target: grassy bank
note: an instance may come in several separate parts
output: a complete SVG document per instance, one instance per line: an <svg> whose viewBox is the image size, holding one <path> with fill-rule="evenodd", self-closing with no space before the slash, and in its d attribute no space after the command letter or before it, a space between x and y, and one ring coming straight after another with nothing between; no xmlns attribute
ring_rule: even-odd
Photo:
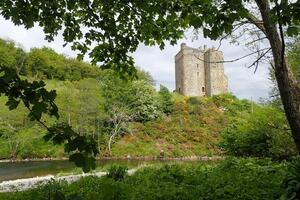
<svg viewBox="0 0 300 200"><path fill-rule="evenodd" d="M131 176L123 175L124 170L116 168L110 172L110 177L101 177L103 178L90 177L84 178L69 185L62 182L50 182L43 186L23 192L12 193L4 193L0 194L0 199L59 199L89 199L143 199L147 200L154 199L214 199L212 200L221 199L244 199L242 200L264 199L268 200L280 198L284 191L282 187L282 183L287 171L286 165L272 162L268 160L242 159L227 159L227 160L212 164L206 165L201 164L161 165L155 165L151 167L146 167L139 170Z"/></svg>

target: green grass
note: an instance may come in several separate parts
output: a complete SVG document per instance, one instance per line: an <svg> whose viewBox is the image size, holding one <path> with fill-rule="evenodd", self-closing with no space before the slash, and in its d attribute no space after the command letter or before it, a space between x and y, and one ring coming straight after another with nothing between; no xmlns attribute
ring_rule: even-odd
<svg viewBox="0 0 300 200"><path fill-rule="evenodd" d="M163 199L194 200L192 199L231 200L237 199L246 200L267 200L278 199L284 192L282 186L282 182L287 172L286 165L276 163L266 160L244 159L233 159L233 158L213 164L197 164L155 165L151 167L146 167L139 170L131 176L125 176L125 178L117 181L113 178L105 177L100 178L94 177L83 178L80 180L69 185L62 182L50 182L43 186L23 192L11 193L4 193L0 194L0 199L38 199L55 199L55 196L60 195L68 198L77 196L77 199L97 200L98 199L128 199L132 200L139 199L150 200Z"/></svg>

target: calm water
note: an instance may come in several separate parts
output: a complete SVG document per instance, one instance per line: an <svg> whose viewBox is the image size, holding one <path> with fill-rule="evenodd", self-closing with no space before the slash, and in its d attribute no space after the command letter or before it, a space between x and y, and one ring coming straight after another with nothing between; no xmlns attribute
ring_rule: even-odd
<svg viewBox="0 0 300 200"><path fill-rule="evenodd" d="M0 163L0 182L8 180L11 180L23 178L29 178L39 176L51 175L55 175L59 173L68 173L76 171L80 172L80 169L76 169L75 165L67 160L63 160L59 161L29 161L25 162L5 163ZM97 167L103 168L113 164L125 165L131 168L137 167L141 165L153 164L160 163L166 163L187 162L191 162L195 163L198 161L173 161L151 160L109 160L106 159L102 160L97 160Z"/></svg>

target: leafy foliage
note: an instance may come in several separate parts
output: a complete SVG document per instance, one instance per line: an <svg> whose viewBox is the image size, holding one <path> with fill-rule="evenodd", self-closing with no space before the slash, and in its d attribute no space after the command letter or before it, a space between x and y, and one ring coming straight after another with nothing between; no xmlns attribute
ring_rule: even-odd
<svg viewBox="0 0 300 200"><path fill-rule="evenodd" d="M84 137L72 130L71 127L65 124L60 124L49 127L42 121L42 115L45 114L59 118L58 109L54 101L57 93L53 90L49 92L45 89L45 83L42 81L35 81L31 83L26 80L21 80L14 68L7 68L1 65L0 68L0 94L5 94L8 98L6 105L12 110L17 108L21 101L29 111L28 117L32 121L36 120L38 122L47 129L48 133L45 137L46 142L51 139L54 143L61 144L65 144L65 150L69 153L74 153L70 156L70 160L75 162L78 166L82 167L84 171L88 171L92 168L95 168L95 160L94 156L98 153L97 145L92 138Z"/></svg>
<svg viewBox="0 0 300 200"><path fill-rule="evenodd" d="M129 115L133 117L135 121L145 122L146 121L153 120L162 116L162 113L158 97L155 90L151 84L145 80L137 80L130 82L123 80L116 76L113 76L114 72L108 72L108 76L102 77L101 84L105 101L105 106L106 110L111 110L114 106L128 108L130 113Z"/></svg>
<svg viewBox="0 0 300 200"><path fill-rule="evenodd" d="M0 66L0 86L1 84L0 94L4 94L8 96L8 100L6 104L10 110L15 109L19 104L22 101L29 110L29 116L31 120L41 120L42 114L48 114L57 118L59 117L58 113L58 109L54 101L57 93L53 90L49 92L44 88L45 84L43 81L35 81L31 83L26 80L21 80L13 68L7 68L3 66Z"/></svg>
<svg viewBox="0 0 300 200"><path fill-rule="evenodd" d="M221 108L226 111L232 115L238 114L240 112L244 112L242 111L248 112L250 111L252 106L249 100L244 99L240 100L236 97L229 93L225 94L217 95L212 96L212 101L220 108Z"/></svg>
<svg viewBox="0 0 300 200"><path fill-rule="evenodd" d="M0 65L9 67L13 68L17 68L18 73L19 72L21 71L24 64L24 61L26 56L24 50L21 48L16 46L16 45L13 41L9 41L1 39L0 40Z"/></svg>
<svg viewBox="0 0 300 200"><path fill-rule="evenodd" d="M105 72L99 71L98 75L102 73L101 84L95 79L80 79L86 77L84 65L82 66L80 61L74 67L75 71L62 71L68 64L68 59L47 48L39 49L35 48L30 51L24 63L25 67L20 71L30 79L46 78L46 82L40 81L34 81L38 90L42 90L42 94L46 93L45 87L52 89L57 89L58 95L56 99L56 92L52 91L55 96L50 100L55 107L57 115L57 119L52 119L42 114L48 110L48 107L38 107L34 107L35 114L28 115L33 120L36 115L40 124L45 127L48 132L43 131L40 127L38 130L45 135L43 138L47 141L52 141L59 146L51 148L42 141L42 135L35 131L36 123L27 124L21 122L28 119L23 114L26 110L26 106L20 105L13 99L8 102L11 108L17 109L16 116L9 113L5 114L1 112L0 117L4 118L1 128L2 139L0 140L5 144L0 154L2 158L18 158L49 157L58 155L63 156L70 155L70 159L86 171L94 167L94 157L101 148L108 140L105 134L110 133L109 124L109 113L116 109L110 109L112 105L122 105L128 107L129 111L130 121L134 112L133 109L139 109L132 104L139 102L141 113L139 118L137 114L136 120L143 120L140 116L148 117L146 115L153 116L152 109L154 104L155 109L160 110L157 95L151 84L153 83L151 76L145 72L138 71L139 83L133 83L118 78L116 74L109 71ZM32 84L28 81L17 76L15 67L9 67L5 72L10 72L15 74L14 78L19 81L24 81L28 85ZM34 147L41 151L33 149L32 145L19 137L26 134L27 139L36 141L37 146ZM20 124L14 122L18 113L21 117ZM38 99L34 101L39 103L43 98L47 99L46 96L40 97L33 95ZM65 154L61 154L61 145L65 146ZM129 132L128 126L126 126L122 133ZM17 49L12 42L11 47L13 50ZM63 83L54 79L66 80ZM13 87L12 81L6 84ZM115 87L114 94L109 90ZM126 90L122 89L124 85L127 85ZM34 100L34 98L29 97L30 102ZM15 60L15 54L10 53ZM57 104L60 108L60 112L58 112ZM49 151L44 150L47 145ZM138 92L146 95L137 95ZM122 126L117 125L117 130ZM76 76L78 70L80 76ZM64 79L74 80L71 82ZM3 73L3 78L7 75ZM58 150L53 152L53 148ZM28 134L31 130L32 135ZM61 116L58 120L58 114ZM49 128L48 125L54 125ZM1 45L6 48L5 44ZM25 88L29 86L23 85ZM86 164L88 168L84 168ZM5 116L12 116L8 118ZM105 155L105 148L103 152ZM79 81L73 81L79 79Z"/></svg>
<svg viewBox="0 0 300 200"><path fill-rule="evenodd" d="M159 95L161 107L162 107L162 111L166 114L170 114L172 111L173 107L172 96L168 89L168 88L164 87L166 86L160 85Z"/></svg>
<svg viewBox="0 0 300 200"><path fill-rule="evenodd" d="M295 37L297 38L292 38L290 43L288 44L287 49L287 53L288 65L289 63L291 73L292 73L295 80L299 82L300 78L300 67L299 69L300 61L299 57L300 53L300 37ZM272 105L281 109L283 109L283 106L279 92L278 86L276 80L274 69L270 66L269 69L269 77L272 82L272 86L271 91L269 95L269 99L267 99L267 103Z"/></svg>
<svg viewBox="0 0 300 200"><path fill-rule="evenodd" d="M140 2L136 1L126 2L118 2L108 3L104 1L81 1L67 2L60 0L43 4L37 1L31 2L19 2L14 3L10 0L3 0L0 5L1 14L5 19L9 19L16 25L23 25L27 28L33 27L35 22L42 26L46 35L46 39L52 41L57 34L61 31L65 42L72 44L72 49L81 51L78 57L82 58L84 54L88 53L92 59L93 63L99 62L103 63L103 67L117 70L124 76L132 74L136 72L133 64L133 59L127 54L135 51L140 43L148 45L159 45L162 49L165 45L165 41L170 41L171 44L175 44L178 39L182 38L185 30L189 28L197 29L202 28L204 36L215 40L225 34L231 33L234 29L234 24L241 21L256 18L252 14L252 10L248 8L248 1L242 1L228 0L219 3L211 0L199 1L176 1L172 2L164 0ZM297 2L281 2L273 5L270 12L271 17L273 21L285 27L289 36L297 35L298 31L299 17L299 3ZM203 13L215 13L214 17ZM97 44L94 48L91 44Z"/></svg>
<svg viewBox="0 0 300 200"><path fill-rule="evenodd" d="M23 25L27 28L32 28L36 22L43 27L46 37L50 42L62 30L64 42L72 44L72 50L80 50L79 59L88 53L94 63L101 63L103 68L110 68L115 70L125 77L131 77L136 75L133 59L129 54L135 51L140 43L148 45L159 45L162 49L165 45L165 41L175 44L183 35L184 31L190 28L198 30L202 27L204 36L212 39L216 39L222 36L231 34L235 29L235 25L251 23L264 34L270 43L274 57L277 78L281 91L287 90L283 99L294 138L299 138L299 95L293 93L299 93L300 89L297 85L293 84L294 80L289 75L285 65L284 44L284 37L283 30L286 30L288 36L298 35L300 19L298 1L255 1L253 7L250 1L227 0L223 1L206 0L202 1L169 1L165 0L149 1L116 1L108 3L104 1L69 1L59 0L51 2L2 0L0 4L1 15L6 19L10 19L15 25ZM141 121L148 120L142 113ZM17 102L10 102L13 107ZM300 145L296 144L299 152ZM207 15L207 13L214 13L214 15ZM152 108L148 110L156 111Z"/></svg>
<svg viewBox="0 0 300 200"><path fill-rule="evenodd" d="M69 160L75 162L76 166L81 167L85 173L96 167L95 161L95 157L98 152L97 145L93 137L91 136L83 136L73 131L69 125L62 123L53 126L49 128L48 133L43 137L47 141L52 140L56 144L61 144L65 143L65 152L71 153Z"/></svg>
<svg viewBox="0 0 300 200"><path fill-rule="evenodd" d="M172 112L167 116L137 123L142 118L134 118L135 110L140 109L145 113L152 115L151 111L143 111L141 106L131 106L133 102L146 102L140 105L150 106L154 104L156 109L162 114L163 106L168 104L162 103L160 93L155 92L150 84L143 80L138 80L131 82L120 79L112 71L105 71L101 77L100 81L93 79L85 79L78 81L66 81L46 80L46 86L50 89L56 88L57 94L56 103L60 110L60 118L58 122L43 116L43 120L50 124L63 124L65 128L71 127L80 135L96 139L100 155L125 156L159 156L162 150L167 157L194 156L222 155L222 150L219 145L221 132L225 139L222 145L228 153L237 155L235 148L243 148L241 155L247 155L266 156L281 159L287 158L294 154L294 149L287 146L291 145L291 138L284 129L288 129L282 112L244 100L240 100L229 94L224 94L211 97L198 97L186 98L175 93L171 94ZM62 144L51 148L42 141L42 134L46 134L40 127L37 132L33 122L27 123L28 119L24 114L25 110L21 104L15 113L1 112L2 120L2 132L3 136L0 140L4 145L0 154L2 158L18 157L25 158L39 157L62 156ZM126 108L126 114L129 118L121 126L117 125L117 129L121 128L119 134L113 137L111 155L107 151L107 145L113 132L112 117L120 112L115 109L120 106ZM35 148L41 151L35 150L29 143L22 139L23 135L37 144ZM145 98L144 91L149 91L148 97ZM18 131L12 130L8 123ZM269 114L276 117L269 119ZM136 91L141 91L138 96ZM253 108L254 114L250 114ZM240 146L229 146L239 144ZM11 131L15 133L10 135Z"/></svg>
<svg viewBox="0 0 300 200"><path fill-rule="evenodd" d="M299 158L295 160L294 160L290 163L289 164L288 169L288 173L283 182L283 185L286 190L284 194L284 195L281 196L281 199L288 199L293 200L300 199L300 173L299 175L300 167L300 163Z"/></svg>
<svg viewBox="0 0 300 200"><path fill-rule="evenodd" d="M292 71L294 76L296 80L300 80L300 71L299 67L300 61L299 54L300 56L300 39L298 36L289 47L287 55L289 64L291 67L291 71Z"/></svg>
<svg viewBox="0 0 300 200"><path fill-rule="evenodd" d="M108 170L108 172L107 177L110 178L114 179L116 181L120 181L124 179L127 174L128 168L125 166L116 165L112 165Z"/></svg>
<svg viewBox="0 0 300 200"><path fill-rule="evenodd" d="M281 111L270 107L256 107L253 112L247 115L240 119L236 119L222 132L222 136L223 140L221 143L221 145L227 153L238 156L250 156L267 157L271 157L275 159L287 159L291 157L296 154L296 149L289 129L285 117Z"/></svg>
<svg viewBox="0 0 300 200"><path fill-rule="evenodd" d="M12 194L0 193L0 199L32 199L32 197L39 200L53 195L58 192L66 197L78 195L76 196L89 200L99 199L121 199L128 200L143 199L147 200L162 199L176 199L184 200L203 199L212 200L219 199L230 200L234 199L247 200L254 200L252 199L263 200L278 199L284 190L281 186L282 181L287 171L286 167L282 164L273 163L267 160L243 159L229 159L219 163L203 164L204 163L166 165L147 167L139 170L132 175L123 177L122 180L105 177L86 177L69 185L62 183L58 183L54 186L49 184L42 185L38 188ZM120 174L124 172L123 167Z"/></svg>
<svg viewBox="0 0 300 200"><path fill-rule="evenodd" d="M161 108L160 107L158 97L154 88L146 82L144 81L134 81L129 89L128 94L128 98L129 106L132 111L133 114L134 112L134 117L136 121L140 121L143 122L153 120L162 116Z"/></svg>
<svg viewBox="0 0 300 200"><path fill-rule="evenodd" d="M45 47L40 49L36 48L31 49L24 64L25 66L23 71L22 69L22 74L24 75L41 79L48 79L69 80L73 81L78 80L85 78L95 78L100 76L101 72L97 67L84 62L81 62L75 59L71 58L67 58L64 56L57 53L53 50L49 48Z"/></svg>
<svg viewBox="0 0 300 200"><path fill-rule="evenodd" d="M133 63L133 59L126 53L135 51L140 42L150 45L159 44L163 49L165 40L171 40L172 44L183 35L183 29L179 26L184 26L184 22L173 12L167 14L163 11L170 8L178 10L180 3L174 4L166 1L151 3L152 4L137 2L115 2L115 3L80 1L71 2L59 1L43 4L36 2L26 2L24 3L18 2L12 5L10 0L0 2L0 9L1 13L6 19L10 19L17 25L22 24L27 28L31 28L37 21L43 28L47 38L50 42L58 32L62 30L65 43L71 43L73 49L79 50L81 53L78 57L82 58L84 54L89 53L93 63L102 62L105 68L109 67L120 72L122 76L131 75L136 73ZM155 14L168 15L164 17L156 18ZM90 48L93 41L98 44L93 48ZM166 27L169 22L175 26ZM144 16L137 17L141 14Z"/></svg>
<svg viewBox="0 0 300 200"><path fill-rule="evenodd" d="M0 153L2 158L17 158L40 157L58 155L62 156L62 145L65 145L66 154L75 154L70 158L82 167L85 162L93 166L92 162L97 150L102 150L101 155L107 155L105 149L112 133L111 118L116 112L116 107L126 107L126 114L130 119L116 127L122 132L115 138L111 155L118 156L130 155L135 156L159 156L162 150L165 156L174 157L182 156L219 155L223 152L218 145L221 131L227 132L225 139L232 138L231 144L224 149L230 152L227 148L239 139L243 142L249 144L243 155L270 156L277 159L287 158L294 154L294 150L286 148L287 144L285 131L266 128L265 124L269 123L267 115L276 115L282 125L278 126L278 121L272 121L271 126L287 130L281 111L263 112L268 108L261 108L246 100L240 100L230 94L217 95L212 97L186 98L177 94L171 94L168 89L162 86L160 92L156 92L152 85L153 81L147 73L139 71L138 75L139 79L131 82L121 79L112 71L100 71L101 77L97 79L87 78L76 81L69 81L45 80L46 84L40 84L50 89L57 89L57 96L55 103L60 109L60 119L52 119L45 116L41 117L43 121L54 125L50 134L38 128L34 122L26 122L30 119L23 114L17 117L13 114L5 113L1 114L3 119L0 131L2 135L1 141L4 145ZM56 53L50 49L44 48L42 49L34 49L30 52L38 58L46 58L39 61L41 65L45 66L44 72L37 70L37 75L53 71L52 66L59 69L65 62L66 58ZM54 141L59 146L51 148L41 141L42 134L46 134L46 139ZM38 151L33 149L26 140L22 140L21 136L26 135L28 140L39 137L41 140L35 139ZM256 112L265 113L258 116L250 117L252 107ZM24 106L19 105L19 114L24 113ZM252 125L258 128L252 132L247 132ZM86 149L79 148L75 145L83 145ZM236 126L243 126L248 128L237 129ZM164 112L169 116L160 118ZM78 65L78 70L83 73L82 68ZM37 132L41 132L36 137L32 136ZM36 75L28 73L29 78ZM53 58L57 58L55 62L51 62ZM222 130L229 125L226 131ZM66 72L65 77L70 76ZM11 101L12 107L15 102ZM14 71L13 67L8 69ZM46 152L47 148L52 149Z"/></svg>

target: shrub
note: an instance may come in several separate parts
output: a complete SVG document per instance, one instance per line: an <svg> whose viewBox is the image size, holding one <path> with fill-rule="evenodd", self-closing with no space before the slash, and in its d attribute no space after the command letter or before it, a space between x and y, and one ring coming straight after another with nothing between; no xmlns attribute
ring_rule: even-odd
<svg viewBox="0 0 300 200"><path fill-rule="evenodd" d="M298 158L289 164L288 171L288 173L286 177L283 182L283 186L285 189L285 193L286 194L282 195L281 199L285 199L294 200L300 199L300 159Z"/></svg>
<svg viewBox="0 0 300 200"><path fill-rule="evenodd" d="M159 98L161 106L162 111L166 114L170 114L172 111L173 107L172 96L168 89L168 88L164 87L166 86L160 85L159 96Z"/></svg>
<svg viewBox="0 0 300 200"><path fill-rule="evenodd" d="M251 103L247 100L240 100L236 97L229 93L224 93L226 94L215 95L211 97L212 100L214 104L220 108L222 108L230 114L234 115L235 114L239 112L245 111L248 112L251 110Z"/></svg>
<svg viewBox="0 0 300 200"><path fill-rule="evenodd" d="M124 179L124 178L127 174L128 168L125 166L116 165L112 165L108 170L108 172L107 177L110 178L114 179L116 181L120 181Z"/></svg>
<svg viewBox="0 0 300 200"><path fill-rule="evenodd" d="M266 157L270 157L274 159L288 159L295 155L296 155L296 148L292 138L283 112L279 110L269 107L257 107L253 113L246 115L244 119L236 119L225 129L221 132L222 140L220 146L229 154L239 156L249 156Z"/></svg>

